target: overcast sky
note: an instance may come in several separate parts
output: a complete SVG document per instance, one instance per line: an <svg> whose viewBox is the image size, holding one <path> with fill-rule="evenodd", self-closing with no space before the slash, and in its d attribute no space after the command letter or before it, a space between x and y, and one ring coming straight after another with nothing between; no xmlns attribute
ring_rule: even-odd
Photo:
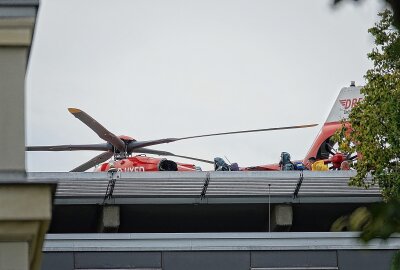
<svg viewBox="0 0 400 270"><path fill-rule="evenodd" d="M41 0L26 82L26 105L27 145L77 144L102 142L98 136L67 111L67 107L76 107L85 111L117 135L128 135L138 140L158 139L237 130L317 123L317 128L188 140L151 148L213 160L217 156L226 157L242 166L258 165L278 162L282 151L290 152L292 159L302 159L320 130L340 89L355 79L357 86L364 83L363 75L371 65L366 56L373 46L373 41L367 31L378 19L376 14L382 9L381 1L365 1L360 5L349 2L332 9L331 1L267 1L229 0L223 1L151 0L123 1ZM27 153L27 171L68 171L99 153L86 152L43 152ZM209 165L197 163L205 169L210 169Z"/></svg>

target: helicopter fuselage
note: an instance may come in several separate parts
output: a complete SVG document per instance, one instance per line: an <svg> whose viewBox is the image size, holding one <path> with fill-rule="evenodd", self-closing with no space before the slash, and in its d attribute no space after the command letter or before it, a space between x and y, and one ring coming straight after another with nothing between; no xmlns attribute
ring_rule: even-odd
<svg viewBox="0 0 400 270"><path fill-rule="evenodd" d="M128 157L123 159L101 164L101 165L96 168L96 171L102 172L106 172L112 169L123 172L139 172L162 171L196 171L196 166L192 164L179 163L163 158L156 158L150 157L143 155L138 155L136 156Z"/></svg>

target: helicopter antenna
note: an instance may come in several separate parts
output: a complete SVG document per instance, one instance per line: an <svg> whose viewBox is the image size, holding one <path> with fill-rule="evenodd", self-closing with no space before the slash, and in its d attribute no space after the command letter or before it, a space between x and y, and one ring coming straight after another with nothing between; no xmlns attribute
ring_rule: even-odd
<svg viewBox="0 0 400 270"><path fill-rule="evenodd" d="M224 156L226 160L227 160L230 165L232 165L232 164L229 159L225 156Z"/></svg>

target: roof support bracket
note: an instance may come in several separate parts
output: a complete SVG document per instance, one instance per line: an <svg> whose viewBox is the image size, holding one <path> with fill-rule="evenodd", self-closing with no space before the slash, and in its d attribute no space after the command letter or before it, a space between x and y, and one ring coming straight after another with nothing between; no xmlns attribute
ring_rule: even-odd
<svg viewBox="0 0 400 270"><path fill-rule="evenodd" d="M303 171L300 171L300 176L297 183L295 190L293 194L293 199L296 199L298 195L298 193L301 187L303 180Z"/></svg>
<svg viewBox="0 0 400 270"><path fill-rule="evenodd" d="M206 177L205 181L203 185L202 191L200 196L200 200L206 199L205 198L206 194L210 179L210 174L209 171L206 175Z"/></svg>
<svg viewBox="0 0 400 270"><path fill-rule="evenodd" d="M117 179L120 178L120 172L116 171L111 171L109 172L110 178L105 195L103 201L103 203L104 205L106 200L111 200L113 195L114 187L115 189L115 184Z"/></svg>

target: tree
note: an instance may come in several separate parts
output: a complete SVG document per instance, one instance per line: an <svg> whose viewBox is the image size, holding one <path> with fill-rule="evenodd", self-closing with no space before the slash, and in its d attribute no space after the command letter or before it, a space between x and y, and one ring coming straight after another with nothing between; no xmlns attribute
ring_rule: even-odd
<svg viewBox="0 0 400 270"><path fill-rule="evenodd" d="M393 17L393 25L400 29L400 1L396 0L382 0L382 2L384 2L392 8L394 14ZM344 2L344 0L333 0L333 4L336 5L337 5L342 2ZM359 0L351 0L354 2L362 2Z"/></svg>
<svg viewBox="0 0 400 270"><path fill-rule="evenodd" d="M379 14L381 20L368 30L374 37L376 47L368 54L368 58L372 60L374 65L365 75L366 83L361 91L365 97L351 112L348 120L351 126L348 130L344 124L337 139L340 143L341 150L345 152L358 152L359 156L356 164L357 175L351 179L350 185L369 187L369 185L365 180L367 174L372 173L374 184L378 184L381 189L385 200L400 199L400 48L400 35L398 30L392 26L393 20L393 15L388 9Z"/></svg>
<svg viewBox="0 0 400 270"><path fill-rule="evenodd" d="M368 187L370 185L365 180L368 173L372 174L374 184L378 184L382 191L383 198L387 202L374 205L368 209L364 207L356 209L351 215L339 218L332 226L332 230L355 230L362 231L360 236L365 242L375 238L388 239L392 233L400 232L400 37L399 30L393 27L393 15L388 9L379 14L381 20L368 30L374 37L376 46L368 56L373 62L374 66L365 75L366 83L361 91L365 97L350 113L348 121L351 127L350 129L344 122L342 128L336 137L342 151L350 153L358 152L358 159L355 165L358 174L350 180L351 185ZM400 250L393 257L392 269L400 269Z"/></svg>

